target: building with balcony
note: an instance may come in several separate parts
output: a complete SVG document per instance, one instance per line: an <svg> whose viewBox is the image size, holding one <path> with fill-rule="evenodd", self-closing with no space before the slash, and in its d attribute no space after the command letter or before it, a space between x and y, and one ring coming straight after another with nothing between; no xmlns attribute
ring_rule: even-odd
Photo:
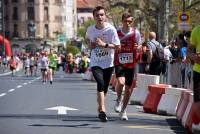
<svg viewBox="0 0 200 134"><path fill-rule="evenodd" d="M67 39L72 38L76 35L77 26L76 13L76 0L6 0L4 3L5 10L4 14L5 28L5 33L6 37L10 39L14 51L16 52L22 49L25 51L33 51L37 48L38 50L45 46L49 46L51 47L56 46L60 44L65 45L58 41L58 38L61 36Z"/></svg>

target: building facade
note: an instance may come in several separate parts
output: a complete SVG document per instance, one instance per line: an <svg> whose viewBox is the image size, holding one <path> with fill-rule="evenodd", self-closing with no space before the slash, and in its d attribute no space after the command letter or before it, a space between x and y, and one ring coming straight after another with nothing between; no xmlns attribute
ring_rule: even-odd
<svg viewBox="0 0 200 134"><path fill-rule="evenodd" d="M88 20L93 19L93 15L92 13L93 9L97 6L102 6L106 8L107 1L105 0L77 0L77 11L78 27L79 27L83 24Z"/></svg>
<svg viewBox="0 0 200 134"><path fill-rule="evenodd" d="M29 51L38 48L44 47L45 45L50 46L54 45L55 46L61 44L63 42L59 42L58 39L61 36L65 38L72 38L76 33L77 28L76 19L76 0L8 0L4 2L5 12L4 16L5 18L5 34L7 38L11 40L12 47L21 49L22 47L25 51ZM19 50L14 49L17 51Z"/></svg>

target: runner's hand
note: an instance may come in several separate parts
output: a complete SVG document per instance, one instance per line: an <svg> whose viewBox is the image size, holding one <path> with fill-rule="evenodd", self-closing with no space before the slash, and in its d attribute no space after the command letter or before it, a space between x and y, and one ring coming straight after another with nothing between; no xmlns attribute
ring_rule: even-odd
<svg viewBox="0 0 200 134"><path fill-rule="evenodd" d="M101 38L97 38L95 42L97 46L101 47L105 47L105 43L106 44Z"/></svg>

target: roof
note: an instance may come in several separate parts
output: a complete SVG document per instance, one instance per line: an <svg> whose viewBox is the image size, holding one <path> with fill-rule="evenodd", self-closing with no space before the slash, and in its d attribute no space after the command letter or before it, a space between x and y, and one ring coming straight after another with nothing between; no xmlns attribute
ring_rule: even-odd
<svg viewBox="0 0 200 134"><path fill-rule="evenodd" d="M93 8L97 6L97 0L77 0L77 8Z"/></svg>

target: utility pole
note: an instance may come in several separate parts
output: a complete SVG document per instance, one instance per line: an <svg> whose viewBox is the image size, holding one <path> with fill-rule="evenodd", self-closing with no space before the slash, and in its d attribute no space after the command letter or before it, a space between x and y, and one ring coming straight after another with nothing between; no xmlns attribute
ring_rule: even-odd
<svg viewBox="0 0 200 134"><path fill-rule="evenodd" d="M183 12L185 12L186 9L185 4L185 0L183 0L183 10L182 8Z"/></svg>

